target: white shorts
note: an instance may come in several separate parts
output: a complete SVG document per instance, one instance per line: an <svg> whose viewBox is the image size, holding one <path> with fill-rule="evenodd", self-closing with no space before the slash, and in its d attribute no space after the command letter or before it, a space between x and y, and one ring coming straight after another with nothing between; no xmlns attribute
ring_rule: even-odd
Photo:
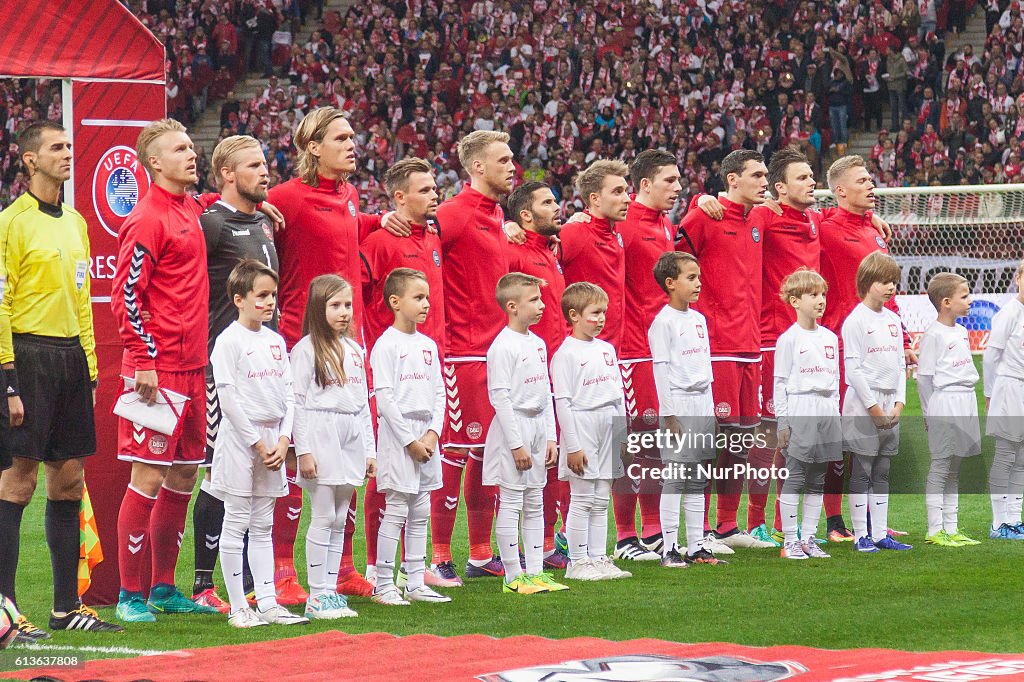
<svg viewBox="0 0 1024 682"><path fill-rule="evenodd" d="M558 476L560 480L582 479L603 479L610 480L622 477L625 472L620 453L620 443L625 439L625 420L614 405L593 410L574 412L578 440L587 460L583 476L578 476L568 468L567 455L564 445L560 445L559 452Z"/></svg>
<svg viewBox="0 0 1024 682"><path fill-rule="evenodd" d="M519 412L513 412L525 448L532 458L532 466L524 471L517 470L507 438L498 419L494 418L488 430L483 452L482 484L487 485L499 485L506 488L519 491L531 488L543 488L547 481L545 462L547 439L547 423L542 413L538 415L529 415Z"/></svg>
<svg viewBox="0 0 1024 682"><path fill-rule="evenodd" d="M230 420L225 418L221 421L214 447L214 453L211 471L211 485L216 492L245 497L284 497L288 491L285 466L273 472L265 466L253 448L246 444L231 424ZM264 445L269 449L277 445L280 435L280 424L257 424L255 426Z"/></svg>
<svg viewBox="0 0 1024 682"><path fill-rule="evenodd" d="M323 485L342 485L361 486L365 480L366 462L367 457L376 457L376 452L366 452L363 441L363 433L364 425L359 423L357 415L321 410L307 410L307 420L308 428L307 441L317 464L317 479L308 481L301 476L301 468L296 474L296 483L303 487L308 483Z"/></svg>
<svg viewBox="0 0 1024 682"><path fill-rule="evenodd" d="M847 387L842 409L842 432L845 450L864 456L895 456L899 449L899 424L894 429L878 430L867 409L852 387ZM878 404L884 412L889 413L894 409L896 392L880 391L872 389L872 400Z"/></svg>
<svg viewBox="0 0 1024 682"><path fill-rule="evenodd" d="M998 437L1016 443L1024 442L1024 380L1016 378L1003 376L996 376L986 420L986 435Z"/></svg>
<svg viewBox="0 0 1024 682"><path fill-rule="evenodd" d="M811 464L843 460L843 430L841 425L838 407L838 398L825 396L818 394L795 394L788 397L787 412L792 416L787 417L790 428L790 438L789 445L783 452L787 459L792 458L802 462Z"/></svg>
<svg viewBox="0 0 1024 682"><path fill-rule="evenodd" d="M678 413L676 417L682 429L683 442L661 449L660 454L663 462L686 463L695 463L715 458L716 452L715 442L718 422L715 416L715 405L712 392L709 387L705 392L697 394L673 392L672 401Z"/></svg>
<svg viewBox="0 0 1024 682"><path fill-rule="evenodd" d="M442 486L440 452L436 451L429 461L421 464L415 461L407 452L404 445L385 419L381 418L378 424L377 455L377 486L380 491L392 490L403 493L414 494L438 489ZM418 419L406 416L405 419L412 433L418 437L425 433L430 424L429 419Z"/></svg>
<svg viewBox="0 0 1024 682"><path fill-rule="evenodd" d="M927 419L929 449L933 460L955 456L964 457L979 455L981 451L981 439L976 396L973 390L935 390L931 397L928 406L929 415Z"/></svg>

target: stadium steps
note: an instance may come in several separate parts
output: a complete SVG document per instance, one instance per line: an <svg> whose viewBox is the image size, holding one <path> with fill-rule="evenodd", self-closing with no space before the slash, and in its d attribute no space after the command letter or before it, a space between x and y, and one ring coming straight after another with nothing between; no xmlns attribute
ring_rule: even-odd
<svg viewBox="0 0 1024 682"><path fill-rule="evenodd" d="M985 29L985 9L979 5L967 22L966 30L957 36L949 32L946 37L946 59L950 55L955 53L968 44L972 45L976 54L980 54L983 50L987 37ZM847 154L858 154L866 158L870 155L871 149L877 140L877 132L864 133L859 130L855 132L851 131ZM888 125L890 121L890 109L886 100L883 107L883 124Z"/></svg>
<svg viewBox="0 0 1024 682"><path fill-rule="evenodd" d="M207 108L190 132L196 147L205 150L208 159L220 136L220 112L222 100L210 100ZM249 73L235 85L234 91L239 101L249 101L268 86L268 79L253 73ZM321 29L321 21L310 15L294 39L297 44L303 44L308 41L313 31ZM324 5L324 13L336 10L342 18L350 6L354 5L356 0L325 0ZM287 83L287 77L278 79Z"/></svg>

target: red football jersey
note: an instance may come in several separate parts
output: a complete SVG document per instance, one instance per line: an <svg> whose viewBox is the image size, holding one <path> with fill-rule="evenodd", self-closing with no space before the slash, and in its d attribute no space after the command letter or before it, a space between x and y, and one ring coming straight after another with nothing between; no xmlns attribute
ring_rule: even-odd
<svg viewBox="0 0 1024 682"><path fill-rule="evenodd" d="M550 243L548 237L527 230L525 245L508 244L508 259L510 272L522 272L545 280L547 285L541 288L542 301L545 306L541 321L529 329L545 341L549 361L568 334L570 330L562 314L561 300L565 287L565 279L558 261L549 247Z"/></svg>
<svg viewBox="0 0 1024 682"><path fill-rule="evenodd" d="M766 207L755 207L753 212L766 214L766 225L763 244L764 250L761 319L761 347L766 350L774 349L778 337L796 321L795 309L780 298L780 289L785 278L800 268L821 272L821 245L818 231L822 220L821 215L812 210L804 212L782 204L783 213L780 217ZM830 290L828 297L828 306L832 305Z"/></svg>
<svg viewBox="0 0 1024 682"><path fill-rule="evenodd" d="M364 305L364 340L367 356L371 352L375 342L386 329L394 323L394 314L383 297L384 283L389 273L398 267L407 267L422 271L426 275L430 293L430 309L425 322L416 329L429 337L442 349L444 345L445 321L445 306L442 275L441 244L436 232L431 226L413 225L410 237L399 237L384 230L375 231L364 240L360 246L363 263L362 294Z"/></svg>
<svg viewBox="0 0 1024 682"><path fill-rule="evenodd" d="M872 212L859 216L842 208L837 208L827 214L821 225L820 235L821 253L821 273L828 284L827 304L822 324L840 336L840 346L842 345L841 330L843 322L860 301L857 294L856 273L861 261L868 255L876 251L890 253L888 246L871 222ZM885 306L899 314L898 306L894 298ZM905 335L905 344L909 341Z"/></svg>
<svg viewBox="0 0 1024 682"><path fill-rule="evenodd" d="M498 306L495 296L498 280L509 272L507 258L507 239L503 231L503 213L499 204L467 184L458 195L442 203L437 211L444 266L442 271L446 309L446 356L451 358L466 357L484 358L491 343L507 322L507 317Z"/></svg>
<svg viewBox="0 0 1024 682"><path fill-rule="evenodd" d="M677 250L695 253L701 268L702 288L699 302L693 306L707 318L712 356L754 357L760 355L760 316L762 304L762 240L767 219L763 211L750 212L742 205L718 196L725 210L722 220L714 220L699 209L691 208L682 221L683 236L676 246Z"/></svg>
<svg viewBox="0 0 1024 682"><path fill-rule="evenodd" d="M650 208L634 200L629 206L625 220L615 226L622 238L625 256L625 318L620 359L646 359L651 357L647 333L656 315L665 305L667 296L653 276L653 269L658 259L664 252L674 250L674 229L664 213Z"/></svg>
<svg viewBox="0 0 1024 682"><path fill-rule="evenodd" d="M307 185L297 178L271 188L268 200L284 214L287 227L274 235L280 264L279 307L281 312L279 330L290 349L300 338L310 282L321 274L337 274L349 282L353 289L353 330L360 330L363 312L361 289L361 264L358 245L361 235L365 236L380 225L380 217L358 213L359 201L356 188L347 182L329 180L321 177L317 188Z"/></svg>
<svg viewBox="0 0 1024 682"><path fill-rule="evenodd" d="M185 371L207 366L208 310L209 287L205 238L199 220L204 206L192 196L172 194L154 183L128 217L120 230L116 271L111 286L111 306L124 348L123 362L127 369ZM141 317L144 311L152 316L147 322Z"/></svg>
<svg viewBox="0 0 1024 682"><path fill-rule="evenodd" d="M625 260L622 237L606 219L598 218L587 212L591 219L589 223L580 222L567 224L560 233L561 245L561 262L566 284L587 281L599 286L608 294L609 302L605 326L599 337L610 343L618 354L621 346L624 322Z"/></svg>

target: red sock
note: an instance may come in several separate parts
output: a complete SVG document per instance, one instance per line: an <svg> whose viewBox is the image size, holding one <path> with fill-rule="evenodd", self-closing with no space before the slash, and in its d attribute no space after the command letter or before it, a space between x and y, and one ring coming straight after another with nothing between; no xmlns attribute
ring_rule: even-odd
<svg viewBox="0 0 1024 682"><path fill-rule="evenodd" d="M781 487L777 486L777 493L775 501L774 518L774 522L771 530L777 530L781 531L782 522L781 521L780 497L781 491Z"/></svg>
<svg viewBox="0 0 1024 682"><path fill-rule="evenodd" d="M845 470L845 454L844 459L837 462L831 462L827 465L824 486L824 507L826 517L838 516L842 515L843 490Z"/></svg>
<svg viewBox="0 0 1024 682"><path fill-rule="evenodd" d="M482 462L471 456L467 458L464 486L470 548L470 560L489 560L494 554L491 544L491 540L497 495L496 486L483 486L482 481Z"/></svg>
<svg viewBox="0 0 1024 682"><path fill-rule="evenodd" d="M175 585L175 570L180 547L182 541L191 494L177 491L161 486L150 516L149 532L152 555L152 576L151 587L162 584Z"/></svg>
<svg viewBox="0 0 1024 682"><path fill-rule="evenodd" d="M728 479L716 481L716 485L718 493L716 508L716 528L718 532L727 532L737 528L737 515L742 489L742 481L733 479L730 475ZM723 450L719 456L719 468L730 468L735 462L735 458L727 451ZM739 483L739 490L736 489Z"/></svg>
<svg viewBox="0 0 1024 682"><path fill-rule="evenodd" d="M450 546L457 514L462 484L464 463L453 463L442 457L442 487L431 492L431 535L433 554L433 564L439 564L452 560Z"/></svg>
<svg viewBox="0 0 1024 682"><path fill-rule="evenodd" d="M353 540L355 531L356 507L358 500L356 491L354 489L350 502L344 532L344 544L339 571L339 579L343 579L355 572L353 557Z"/></svg>
<svg viewBox="0 0 1024 682"><path fill-rule="evenodd" d="M559 480L557 483L559 512L561 517L561 532L565 534L565 529L571 495L568 481L563 481Z"/></svg>
<svg viewBox="0 0 1024 682"><path fill-rule="evenodd" d="M660 522L660 493L645 493L638 496L641 520L641 532L643 538L648 538L660 534L662 530Z"/></svg>
<svg viewBox="0 0 1024 682"><path fill-rule="evenodd" d="M554 539L555 529L558 513L558 491L557 487L558 479L558 467L553 467L547 470L547 482L543 490L544 536L544 551L547 552L554 550Z"/></svg>
<svg viewBox="0 0 1024 682"><path fill-rule="evenodd" d="M636 510L638 497L635 487L627 492L615 492L613 486L612 501L617 540L618 541L637 536L636 525Z"/></svg>
<svg viewBox="0 0 1024 682"><path fill-rule="evenodd" d="M278 498L275 504L272 534L275 561L278 571L291 575L295 575L294 566L294 545L300 521L302 505L302 489L291 481L294 477L294 472L288 472L289 476L288 493L285 497ZM275 581L280 577L275 574Z"/></svg>
<svg viewBox="0 0 1024 682"><path fill-rule="evenodd" d="M709 515L711 507L712 487L713 483L709 480L705 485L704 492L704 533L705 535L711 531L711 526L709 520Z"/></svg>
<svg viewBox="0 0 1024 682"><path fill-rule="evenodd" d="M748 529L752 529L765 523L765 512L773 478L759 479L755 477L748 480ZM774 460L775 450L756 446L750 448L748 456L748 463L751 467L762 468L768 468L772 466Z"/></svg>
<svg viewBox="0 0 1024 682"><path fill-rule="evenodd" d="M121 504L118 516L118 563L121 587L128 592L142 593L144 589L142 576L144 570L147 575L147 583L150 566L148 561L143 563L147 553L150 519L156 500L140 493L129 485L126 491Z"/></svg>
<svg viewBox="0 0 1024 682"><path fill-rule="evenodd" d="M377 478L370 478L364 493L364 523L367 560L367 566L375 565L377 557L377 543L380 525L386 502L386 496L377 490Z"/></svg>

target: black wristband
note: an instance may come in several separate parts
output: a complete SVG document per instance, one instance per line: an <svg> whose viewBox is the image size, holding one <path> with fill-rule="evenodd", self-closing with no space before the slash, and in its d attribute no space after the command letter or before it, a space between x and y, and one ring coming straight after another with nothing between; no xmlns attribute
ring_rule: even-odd
<svg viewBox="0 0 1024 682"><path fill-rule="evenodd" d="M3 369L5 381L7 388L6 392L8 397L14 397L20 395L20 389L17 372L15 368Z"/></svg>

